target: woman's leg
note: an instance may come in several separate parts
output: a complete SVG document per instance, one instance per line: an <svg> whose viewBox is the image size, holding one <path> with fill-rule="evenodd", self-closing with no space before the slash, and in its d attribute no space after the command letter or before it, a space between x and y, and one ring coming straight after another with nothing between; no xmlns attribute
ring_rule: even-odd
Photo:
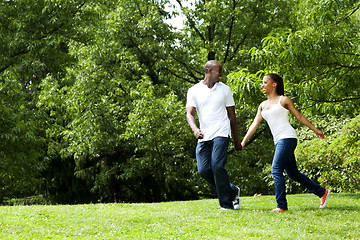
<svg viewBox="0 0 360 240"><path fill-rule="evenodd" d="M299 171L297 167L296 161L294 153L290 156L289 162L285 168L286 174L287 172L288 177L298 182L308 189L311 193L313 193L318 196L321 197L325 194L326 189L322 187L321 186L310 179L304 174Z"/></svg>
<svg viewBox="0 0 360 240"><path fill-rule="evenodd" d="M273 176L275 184L276 191L276 195L277 207L284 210L288 209L286 197L285 179L283 173L285 168L288 164L289 160L293 154L296 146L296 139L281 139L275 146L275 152L272 165L271 172Z"/></svg>

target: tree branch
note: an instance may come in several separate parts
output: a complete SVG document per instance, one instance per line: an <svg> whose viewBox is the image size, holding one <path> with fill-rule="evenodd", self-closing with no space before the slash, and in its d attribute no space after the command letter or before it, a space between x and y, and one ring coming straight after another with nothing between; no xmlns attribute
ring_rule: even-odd
<svg viewBox="0 0 360 240"><path fill-rule="evenodd" d="M10 58L15 58L28 53L28 50L26 49L21 51L20 51L17 53L10 56ZM9 63L3 67L0 68L0 72L2 72L9 68L12 64L13 63Z"/></svg>
<svg viewBox="0 0 360 240"><path fill-rule="evenodd" d="M184 10L183 13L186 17L190 24L190 27L195 30L195 31L199 37L200 37L204 44L205 45L206 40L203 34L199 31L195 25L194 21L191 19L189 15L184 13ZM182 11L184 7L182 5L181 0L176 0L179 5L181 9Z"/></svg>
<svg viewBox="0 0 360 240"><path fill-rule="evenodd" d="M228 41L226 49L225 56L223 62L224 63L226 62L228 57L231 44L231 40L232 32L234 25L235 17L233 16L232 15L230 27L229 28ZM233 11L234 11L237 5L236 1L234 0L233 3Z"/></svg>
<svg viewBox="0 0 360 240"><path fill-rule="evenodd" d="M355 9L348 14L348 15L341 19L337 21L336 21L334 25L336 25L342 22L343 21L344 21L351 16L357 11L360 9L360 4L359 4L354 8Z"/></svg>
<svg viewBox="0 0 360 240"><path fill-rule="evenodd" d="M171 70L169 68L165 67L166 70L173 75L178 78L185 80L187 82L194 84L198 83L199 82L195 80L193 81L189 79L184 77L177 74Z"/></svg>
<svg viewBox="0 0 360 240"><path fill-rule="evenodd" d="M231 37L234 23L235 17L234 19L234 15L231 19L231 23L229 28L228 41L226 50L225 55L223 62L224 63L226 62L229 54L229 51L231 43Z"/></svg>
<svg viewBox="0 0 360 240"><path fill-rule="evenodd" d="M359 100L360 98L360 97L350 97L352 98L347 98L335 100L331 100L319 99L314 99L310 98L309 100L319 103L335 103L349 101L355 100Z"/></svg>
<svg viewBox="0 0 360 240"><path fill-rule="evenodd" d="M238 50L240 47L245 41L247 37L247 33L246 35L245 33L243 37L236 46L232 54L232 55L229 60L231 61L235 56L238 51ZM254 24L255 22L256 16L253 16L253 17L251 21L250 26Z"/></svg>
<svg viewBox="0 0 360 240"><path fill-rule="evenodd" d="M43 36L40 37L40 39L42 39L46 37L48 35L53 34L64 26L64 22L62 22L59 26L55 27L52 31ZM75 16L81 9L85 4L87 2L85 1L79 5L76 10L77 11L74 11L72 15Z"/></svg>
<svg viewBox="0 0 360 240"><path fill-rule="evenodd" d="M243 38L242 38L235 48L232 54L232 55L229 60L231 61L235 56L237 52L240 47L245 41L247 37L247 34L244 34Z"/></svg>
<svg viewBox="0 0 360 240"><path fill-rule="evenodd" d="M173 56L171 56L172 58L173 59L181 65L185 67L187 70L189 76L195 80L191 80L185 77L181 76L177 74L173 71L166 67L165 68L167 71L178 78L185 80L187 82L194 84L200 82L198 81L202 79L202 77L198 77L192 72L198 73L196 74L201 74L201 72L200 72L193 67L188 65L184 62L178 59ZM167 59L163 58L162 59L162 60L167 61Z"/></svg>
<svg viewBox="0 0 360 240"><path fill-rule="evenodd" d="M344 68L355 69L360 69L360 66L351 66L345 65L341 63L335 62L334 64Z"/></svg>
<svg viewBox="0 0 360 240"><path fill-rule="evenodd" d="M53 30L46 34L47 35L40 36L38 40L41 40L45 38L49 35L54 33L60 29L60 28L64 26L64 23L61 24L53 29ZM28 49L25 49L21 50L17 53L10 56L10 58L15 58L22 55L27 54L29 52ZM79 5L76 10L76 11L73 12L73 16L75 16L81 9L85 4L87 2L85 1ZM12 64L13 63L8 63L8 64L0 68L0 72L2 72L9 68Z"/></svg>

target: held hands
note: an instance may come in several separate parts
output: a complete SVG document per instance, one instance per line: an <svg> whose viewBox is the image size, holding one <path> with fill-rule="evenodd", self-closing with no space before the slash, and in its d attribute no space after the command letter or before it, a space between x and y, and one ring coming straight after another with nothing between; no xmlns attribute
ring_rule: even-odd
<svg viewBox="0 0 360 240"><path fill-rule="evenodd" d="M241 141L241 145L243 151L245 147L245 145L244 140L242 143Z"/></svg>
<svg viewBox="0 0 360 240"><path fill-rule="evenodd" d="M235 142L234 143L234 147L236 152L241 152L239 151L243 150L243 148L239 141Z"/></svg>

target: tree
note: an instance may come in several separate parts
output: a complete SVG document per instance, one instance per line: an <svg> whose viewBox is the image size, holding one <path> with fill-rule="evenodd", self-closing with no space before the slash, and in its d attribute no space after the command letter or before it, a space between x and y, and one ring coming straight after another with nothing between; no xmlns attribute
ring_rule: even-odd
<svg viewBox="0 0 360 240"><path fill-rule="evenodd" d="M65 72L65 68L73 62L73 58L68 53L68 41L72 39L83 40L83 34L77 31L74 26L81 26L86 23L87 16L91 17L92 13L85 10L85 1L36 1L10 0L0 2L0 50L1 54L0 61L0 100L2 104L1 110L2 124L0 128L1 136L1 183L1 197L25 196L29 194L43 193L42 183L43 179L41 175L47 168L52 159L46 155L47 137L45 132L48 126L47 115L37 107L38 99L41 94L40 84L47 75L62 78Z"/></svg>
<svg viewBox="0 0 360 240"><path fill-rule="evenodd" d="M360 5L358 1L323 1L307 0L298 3L297 11L293 11L294 16L299 22L292 28L280 28L275 30L264 39L262 48L254 48L251 53L255 59L262 62L264 71L259 73L259 77L268 72L277 72L282 75L286 84L286 94L290 95L301 109L309 113L349 114L353 116L359 112L359 57L359 13ZM254 73L250 71L241 71L232 76L236 85L236 79L246 80L254 89L259 78L253 78ZM242 90L247 86L243 84ZM254 93L249 92L248 96Z"/></svg>
<svg viewBox="0 0 360 240"><path fill-rule="evenodd" d="M105 201L154 201L197 198L201 194L211 193L196 174L194 155L195 140L187 126L185 115L186 92L189 87L203 78L203 64L209 59L217 59L224 67L224 81L231 85L237 103L236 108L240 123L249 123L255 113L254 106L262 100L258 84L260 78L266 72L280 69L286 80L307 62L317 63L316 71L310 67L311 81L303 81L296 75L299 80L287 85L287 93L299 95L295 102L301 107L306 107L306 96L318 100L325 96L322 92L331 82L334 86L329 92L337 88L343 97L347 87L353 89L351 99L356 102L356 79L340 82L340 76L356 76L356 48L344 42L357 43L355 32L358 27L356 5L346 0L342 7L334 1L323 4L308 0L305 4L299 1L222 0L194 1L193 7L185 8L184 1L176 0L186 18L185 27L182 31L176 31L164 21L173 15L167 12L165 6L169 0L143 0L81 1L77 0L65 1L35 1L11 0L1 3L0 13L1 23L0 96L3 124L0 128L2 140L0 153L4 156L1 184L8 189L12 189L11 180L15 177L31 184L38 190L31 190L25 183L15 193L25 193L26 188L33 193L46 192L58 202L71 203ZM268 175L264 170L271 160L271 151L264 147L270 140L266 137L269 132L264 123L249 150L236 156L230 148L230 176L240 183L249 184L243 193L247 194L256 189L263 192L268 191L268 186L260 181ZM321 48L326 49L343 44L334 57L326 63L328 68L315 61L319 56L326 57L323 53L312 53L310 60L301 60L302 50L310 49L317 40ZM319 84L318 72L330 78L321 78L325 85L314 85L315 79ZM332 30L340 30L337 39L330 36L328 28ZM21 168L9 171L8 167L13 160ZM353 114L357 109L346 106L346 112ZM240 131L243 136L246 130L245 124L240 124ZM236 161L239 156L244 159L239 169ZM316 16L317 11L324 11L324 17L320 19ZM46 191L35 185L43 181ZM288 61L293 61L297 64L287 67ZM240 176L251 175L251 181ZM324 32L325 43L319 40ZM340 16L331 11L338 8ZM330 25L332 16L337 24ZM239 71L226 77L231 70ZM344 66L333 64L335 59ZM328 71L336 72L333 79ZM292 54L286 51L290 45ZM4 195L9 195L9 191L3 191ZM333 45L324 44L331 40ZM300 90L306 93L299 96ZM321 21L327 25L321 27Z"/></svg>
<svg viewBox="0 0 360 240"><path fill-rule="evenodd" d="M40 172L46 168L47 163L46 159L43 159L45 141L42 129L38 122L40 116L36 116L33 111L29 108L29 104L26 100L26 95L22 90L22 85L10 74L5 74L0 77L0 125L0 154L1 158L0 177L0 203L7 197L23 196L37 190L41 185Z"/></svg>
<svg viewBox="0 0 360 240"><path fill-rule="evenodd" d="M360 6L358 1L309 1L297 2L290 14L294 17L289 19L291 28L287 26L273 30L268 36L264 38L262 48L252 48L251 52L254 61L262 63L262 68L258 70L244 69L230 74L229 78L236 97L246 103L246 107L256 108L260 102L264 100L264 96L260 91L260 84L263 76L270 72L276 72L283 76L285 81L285 94L292 98L299 109L306 115L314 115L314 123L320 126L322 121L315 115L324 114L326 119L332 119L325 121L328 126L322 126L321 129L329 129L332 125L334 116L350 117L355 116L359 113L358 103L359 99L359 51L358 47L359 41L359 10ZM301 152L299 156L302 167L315 179L321 179L325 184L327 177L337 175L336 170L323 170L329 166L334 167L338 162L328 155L327 142L307 142L300 146ZM344 170L341 174L345 173L347 180L354 172L353 178L357 179L357 172L353 171L353 165L349 166L347 162L343 162L339 168ZM339 190L354 189L354 180L352 183L343 185L336 183ZM314 160L313 155L321 156L322 162ZM337 143L337 139L329 136L331 140ZM341 155L341 149L336 148L336 152ZM341 122L335 127L340 131ZM296 130L301 136L302 130ZM299 127L295 120L294 126ZM356 165L356 160L351 162ZM323 167L319 170L321 163ZM326 132L331 136L331 132Z"/></svg>
<svg viewBox="0 0 360 240"><path fill-rule="evenodd" d="M192 1L192 7L185 7L183 0L176 0L182 12L186 17L185 27L178 37L179 41L177 45L174 46L175 50L170 56L168 60L172 68L168 67L167 70L178 78L191 83L195 83L202 79L203 75L201 70L203 65L207 60L216 59L223 65L225 75L236 69L248 68L255 69L258 67L258 63L251 60L249 52L250 48L261 46L261 40L273 29L282 26L288 26L289 10L293 1L242 1L236 0L214 1Z"/></svg>

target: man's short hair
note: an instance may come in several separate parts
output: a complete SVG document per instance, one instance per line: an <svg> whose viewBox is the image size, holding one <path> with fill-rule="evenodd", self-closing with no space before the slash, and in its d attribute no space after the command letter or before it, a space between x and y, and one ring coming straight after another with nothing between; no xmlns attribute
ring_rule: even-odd
<svg viewBox="0 0 360 240"><path fill-rule="evenodd" d="M207 62L206 62L204 66L204 69L205 73L208 73L208 70L213 68L219 63L215 60L211 60Z"/></svg>

